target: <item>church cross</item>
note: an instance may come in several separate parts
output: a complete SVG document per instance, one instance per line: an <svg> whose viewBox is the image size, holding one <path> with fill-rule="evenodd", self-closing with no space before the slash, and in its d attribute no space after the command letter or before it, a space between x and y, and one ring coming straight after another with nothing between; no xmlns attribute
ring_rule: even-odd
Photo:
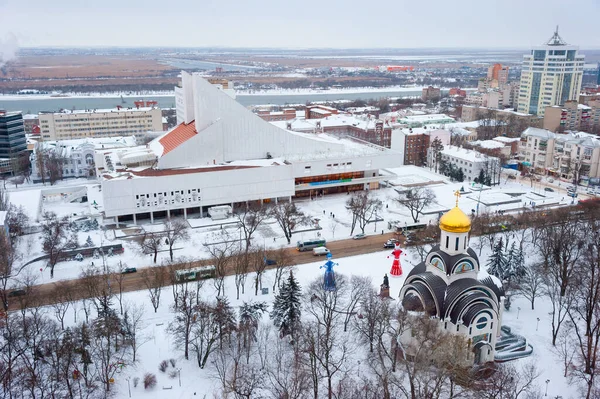
<svg viewBox="0 0 600 399"><path fill-rule="evenodd" d="M458 202L461 195L459 190L458 190L454 192L454 196L456 196L456 207L458 207Z"/></svg>

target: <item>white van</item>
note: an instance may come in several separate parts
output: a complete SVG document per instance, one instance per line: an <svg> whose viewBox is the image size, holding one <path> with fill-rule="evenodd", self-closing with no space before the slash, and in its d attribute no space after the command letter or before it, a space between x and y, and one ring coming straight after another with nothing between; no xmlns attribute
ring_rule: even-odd
<svg viewBox="0 0 600 399"><path fill-rule="evenodd" d="M318 247L313 249L313 255L315 256L319 256L326 255L331 252L325 247Z"/></svg>

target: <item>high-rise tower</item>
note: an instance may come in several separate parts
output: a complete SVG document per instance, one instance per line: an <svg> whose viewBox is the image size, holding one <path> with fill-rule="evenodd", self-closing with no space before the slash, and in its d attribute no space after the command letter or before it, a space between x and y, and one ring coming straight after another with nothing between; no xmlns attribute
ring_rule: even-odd
<svg viewBox="0 0 600 399"><path fill-rule="evenodd" d="M577 100L581 88L584 62L584 56L578 54L578 47L566 43L559 35L558 27L551 38L544 45L534 47L530 54L524 55L518 101L518 111L543 116L546 106L560 105L569 100Z"/></svg>

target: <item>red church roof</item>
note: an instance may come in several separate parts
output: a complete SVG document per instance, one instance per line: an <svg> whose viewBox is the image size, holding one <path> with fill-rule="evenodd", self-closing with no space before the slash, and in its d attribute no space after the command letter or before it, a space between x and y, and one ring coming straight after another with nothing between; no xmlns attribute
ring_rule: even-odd
<svg viewBox="0 0 600 399"><path fill-rule="evenodd" d="M195 121L191 121L191 122L187 124L183 123L179 125L160 139L159 141L163 147L163 156L173 150L186 141L193 137L197 133L195 127Z"/></svg>

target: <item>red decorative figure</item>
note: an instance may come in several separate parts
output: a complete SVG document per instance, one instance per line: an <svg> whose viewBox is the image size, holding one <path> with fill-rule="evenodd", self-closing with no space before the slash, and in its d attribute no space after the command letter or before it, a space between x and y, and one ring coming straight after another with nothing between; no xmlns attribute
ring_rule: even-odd
<svg viewBox="0 0 600 399"><path fill-rule="evenodd" d="M399 244L397 242L395 245L394 251L393 249L392 254L394 257L390 274L393 277L399 277L403 274L402 269L400 263L400 256L403 252L400 248Z"/></svg>

